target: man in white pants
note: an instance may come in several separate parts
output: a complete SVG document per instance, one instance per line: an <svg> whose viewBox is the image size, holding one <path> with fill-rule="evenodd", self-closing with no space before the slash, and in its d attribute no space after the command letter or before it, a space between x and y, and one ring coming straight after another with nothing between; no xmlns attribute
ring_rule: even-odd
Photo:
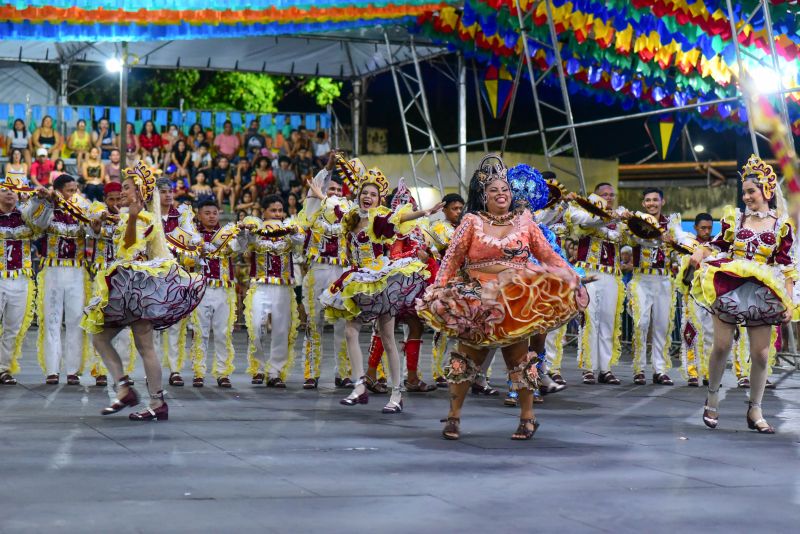
<svg viewBox="0 0 800 534"><path fill-rule="evenodd" d="M201 244L202 240L193 221L194 214L190 206L182 204L178 207L174 206L174 191L173 184L169 179L161 178L156 181L159 193L163 227L171 250L178 260L187 267L192 267L187 264L188 258L187 252L176 243L184 243L190 246L197 246ZM170 369L169 384L173 386L183 386L184 382L181 374L186 353L186 342L188 319L183 319L174 325L157 333L156 343L157 351L160 347L162 360Z"/></svg>
<svg viewBox="0 0 800 534"><path fill-rule="evenodd" d="M248 373L252 375L265 374L267 387L283 389L293 362L294 347L299 321L295 296L292 253L295 247L302 247L305 235L301 227L285 222L284 208L282 198L276 194L264 199L264 222L249 216L241 224L245 230L240 236L240 245L244 250L245 244L251 255L251 273L250 286L245 301L245 317L249 336L248 359ZM269 323L271 325L269 351L265 340Z"/></svg>
<svg viewBox="0 0 800 534"><path fill-rule="evenodd" d="M17 208L18 196L14 189L15 181L3 180L0 184L0 255L0 322L3 331L0 335L0 385L15 385L17 381L12 374L19 372L18 360L24 339L34 316L35 292L31 255L31 240L38 232L37 223L32 220L33 214L30 203L26 204L21 211ZM45 210L40 208L39 215L43 214Z"/></svg>
<svg viewBox="0 0 800 534"><path fill-rule="evenodd" d="M665 216L662 212L665 201L661 190L653 187L644 189L642 204L647 215L658 224L662 232L661 239L642 239L629 232L633 248L633 274L628 286L628 309L633 321L633 361L634 383L643 386L646 382L644 371L647 362L648 338L651 338L651 358L654 384L669 386L674 384L666 372L672 366L669 355L676 303L675 285L672 273L674 252L665 244L686 241L686 234L682 231L680 215L676 214Z"/></svg>
<svg viewBox="0 0 800 534"><path fill-rule="evenodd" d="M319 302L319 295L339 278L347 265L346 244L342 230L341 219L353 206L343 197L341 180L333 175L332 171L335 159L332 153L325 168L313 179L317 186L326 192L327 198L323 201L311 197L307 198L298 219L306 231L305 253L309 268L303 280L303 298L307 316L307 324L304 339L304 389L317 389L319 381L322 352L322 335L325 322L323 309ZM333 325L333 348L337 361L335 383L337 387L347 387L351 384L344 332L345 321L337 320Z"/></svg>
<svg viewBox="0 0 800 534"><path fill-rule="evenodd" d="M208 286L202 300L194 312L193 367L194 374L192 386L203 387L207 369L206 358L208 351L210 337L213 333L214 344L211 356L213 361L211 374L216 378L218 387L231 388L229 376L234 370L234 350L232 342L232 336L236 311L235 280L233 266L233 258L239 250L239 240L227 237L236 230L233 222L221 229L219 223L219 208L214 200L208 200L199 204L198 209L199 230L203 239L206 255L203 267L205 279Z"/></svg>
<svg viewBox="0 0 800 534"><path fill-rule="evenodd" d="M619 252L622 229L624 225L620 220L629 214L623 207L613 211L616 200L616 190L610 183L599 183L589 198L596 205L607 211L608 217L595 216L579 206L571 206L565 216L565 220L578 240L575 266L585 269L587 277L594 277L595 281L586 286L590 299L580 331L578 350L578 365L583 371L583 384L603 383L616 385L620 383L611 370L620 357L622 314L624 299L624 286L621 279Z"/></svg>
<svg viewBox="0 0 800 534"><path fill-rule="evenodd" d="M87 291L89 287L89 276L84 264L85 254L85 240L88 226L64 209L58 198L66 199L80 206L84 211L88 211L88 202L78 195L78 184L72 176L63 173L53 181L53 193L47 198L37 196L31 199L31 207L36 211L43 208L45 212L39 220L45 235L45 245L41 253L43 258L42 267L37 279L37 310L39 334L37 347L39 362L46 376L46 384L58 385L62 365L67 377L67 385L79 385L81 373L85 362L90 356L89 338L80 326ZM65 326L65 332L62 336L62 322Z"/></svg>

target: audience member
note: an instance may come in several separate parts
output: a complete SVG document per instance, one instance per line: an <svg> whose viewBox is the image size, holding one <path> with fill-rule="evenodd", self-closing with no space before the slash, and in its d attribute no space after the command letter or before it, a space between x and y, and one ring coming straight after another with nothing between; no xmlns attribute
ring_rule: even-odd
<svg viewBox="0 0 800 534"><path fill-rule="evenodd" d="M262 150L266 145L266 138L258 130L258 121L253 119L245 133L244 140L245 153L247 159L252 160L260 156Z"/></svg>
<svg viewBox="0 0 800 534"><path fill-rule="evenodd" d="M212 187L217 198L218 205L222 208L224 199L227 198L231 206L232 213L235 209L236 193L237 193L233 179L232 172L228 158L224 156L219 156L216 167L211 171Z"/></svg>
<svg viewBox="0 0 800 534"><path fill-rule="evenodd" d="M22 153L26 164L30 165L32 160L31 153L31 137L23 120L21 119L15 119L13 126L7 135L6 150L6 154L10 154L13 149L19 149Z"/></svg>
<svg viewBox="0 0 800 534"><path fill-rule="evenodd" d="M325 167L331 150L330 142L326 139L326 134L324 130L319 130L316 135L316 140L313 145L314 163L316 167L321 168Z"/></svg>
<svg viewBox="0 0 800 534"><path fill-rule="evenodd" d="M218 156L224 156L231 163L235 163L238 159L238 153L240 146L240 141L237 135L233 133L232 121L228 120L224 122L223 133L217 135L214 140L214 145L216 148Z"/></svg>
<svg viewBox="0 0 800 534"><path fill-rule="evenodd" d="M36 159L32 164L30 170L30 176L31 180L35 186L47 187L51 184L50 179L50 175L54 167L53 161L48 158L48 152L46 148L40 147L36 152Z"/></svg>
<svg viewBox="0 0 800 534"><path fill-rule="evenodd" d="M71 153L71 157L76 158L76 168L81 169L84 161L88 155L89 151L93 145L91 135L86 129L87 125L85 119L78 119L76 126L76 130L72 132L67 141L67 148Z"/></svg>
<svg viewBox="0 0 800 534"><path fill-rule="evenodd" d="M175 175L180 178L188 178L191 170L192 156L184 139L178 139L173 146L171 154L171 162L174 163L176 168L174 172Z"/></svg>
<svg viewBox="0 0 800 534"><path fill-rule="evenodd" d="M33 133L31 140L31 146L34 151L38 151L39 148L46 148L51 159L59 157L63 141L61 136L53 127L53 118L47 114L42 119L39 127Z"/></svg>
<svg viewBox="0 0 800 534"><path fill-rule="evenodd" d="M113 148L109 154L109 163L105 167L106 182L116 182L121 183L121 175L122 171L120 163L121 159L121 154L118 148Z"/></svg>
<svg viewBox="0 0 800 534"><path fill-rule="evenodd" d="M157 132L154 124L152 120L148 120L144 123L142 131L139 136L140 148L147 153L151 153L155 149L161 149L163 146L163 140Z"/></svg>
<svg viewBox="0 0 800 534"><path fill-rule="evenodd" d="M24 160L23 150L17 148L13 148L10 153L8 161L5 166L3 176L11 176L15 178L23 180L26 184L28 181L28 174L29 166Z"/></svg>
<svg viewBox="0 0 800 534"><path fill-rule="evenodd" d="M217 201L217 197L211 187L206 181L206 173L203 171L198 171L194 178L195 182L191 187L191 194L193 197L196 204L199 204L206 201L211 200Z"/></svg>
<svg viewBox="0 0 800 534"><path fill-rule="evenodd" d="M281 156L279 159L279 167L275 173L277 187L280 193L285 196L289 191L291 182L295 180L296 176L294 170L290 169L291 160L286 156Z"/></svg>
<svg viewBox="0 0 800 534"><path fill-rule="evenodd" d="M101 159L109 159L111 151L117 147L117 141L116 134L110 126L108 119L102 117L98 122L97 129L92 134L92 138L93 144L101 150Z"/></svg>
<svg viewBox="0 0 800 534"><path fill-rule="evenodd" d="M99 183L103 183L106 181L105 168L100 158L100 149L96 147L91 147L88 156L84 161L82 165L79 169L79 175L84 184L95 183L99 180Z"/></svg>
<svg viewBox="0 0 800 534"><path fill-rule="evenodd" d="M201 172L205 172L210 170L212 166L212 158L209 152L209 145L203 141L192 153L192 170L194 173Z"/></svg>
<svg viewBox="0 0 800 534"><path fill-rule="evenodd" d="M129 164L139 160L141 145L135 131L135 125L130 122L126 124L126 162Z"/></svg>

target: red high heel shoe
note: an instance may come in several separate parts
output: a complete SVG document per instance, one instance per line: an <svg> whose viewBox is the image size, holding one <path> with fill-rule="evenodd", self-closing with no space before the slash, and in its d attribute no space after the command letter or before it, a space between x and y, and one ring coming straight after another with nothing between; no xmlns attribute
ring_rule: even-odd
<svg viewBox="0 0 800 534"><path fill-rule="evenodd" d="M160 406L154 409L148 406L145 410L129 414L129 419L135 421L168 420L168 406L163 397L163 391L151 395L151 398L161 400L163 404Z"/></svg>
<svg viewBox="0 0 800 534"><path fill-rule="evenodd" d="M359 404L368 404L369 396L366 390L360 394L356 394L355 389L360 385L364 385L366 377L362 377L354 384L354 391L344 399L340 400L340 404L347 406L353 406Z"/></svg>
<svg viewBox="0 0 800 534"><path fill-rule="evenodd" d="M123 376L116 384L115 389L119 387L126 386L129 388L127 394L121 399L115 399L112 404L101 411L101 415L109 415L117 413L127 407L132 407L138 405L140 401L139 396L135 389L132 388L132 383L127 376Z"/></svg>

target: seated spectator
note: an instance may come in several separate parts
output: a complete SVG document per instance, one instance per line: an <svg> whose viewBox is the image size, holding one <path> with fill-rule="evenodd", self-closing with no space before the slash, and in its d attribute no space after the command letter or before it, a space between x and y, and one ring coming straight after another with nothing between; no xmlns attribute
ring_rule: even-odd
<svg viewBox="0 0 800 534"><path fill-rule="evenodd" d="M253 170L249 160L243 158L238 162L236 169L236 173L234 181L238 191L242 191L246 188L250 186L252 180Z"/></svg>
<svg viewBox="0 0 800 534"><path fill-rule="evenodd" d="M105 171L106 181L121 183L121 173L122 171L120 163L121 159L121 155L119 149L115 148L109 152L109 162L105 167Z"/></svg>
<svg viewBox="0 0 800 534"><path fill-rule="evenodd" d="M54 167L53 161L48 158L48 152L46 148L40 147L36 152L36 158L30 169L30 177L32 182L35 186L48 187L50 184L50 175Z"/></svg>
<svg viewBox="0 0 800 534"><path fill-rule="evenodd" d="M293 162L293 166L298 178L303 181L313 178L313 159L307 149L301 148Z"/></svg>
<svg viewBox="0 0 800 534"><path fill-rule="evenodd" d="M326 137L326 132L323 130L319 130L316 135L316 140L313 145L314 165L318 168L322 168L326 166L331 149L330 143Z"/></svg>
<svg viewBox="0 0 800 534"><path fill-rule="evenodd" d="M253 201L253 195L248 191L244 191L241 198L237 205L237 210L241 211L242 210L249 210L258 204Z"/></svg>
<svg viewBox="0 0 800 534"><path fill-rule="evenodd" d="M76 158L76 165L77 169L81 169L90 149L93 145L90 133L86 130L86 121L83 119L79 119L76 125L76 130L71 133L67 141L67 148L71 153L71 157Z"/></svg>
<svg viewBox="0 0 800 534"><path fill-rule="evenodd" d="M212 188L217 197L218 205L222 208L224 199L227 197L231 206L231 212L235 211L235 202L237 194L228 157L222 156L218 158L217 165L211 170Z"/></svg>
<svg viewBox="0 0 800 534"><path fill-rule="evenodd" d="M98 122L97 128L92 134L92 143L101 150L101 159L108 159L113 149L117 148L117 143L118 141L115 133L111 127L107 118L101 118Z"/></svg>
<svg viewBox="0 0 800 534"><path fill-rule="evenodd" d="M233 133L233 128L230 120L226 120L224 123L224 128L223 133L217 135L214 140L214 147L216 148L218 156L224 156L229 162L234 163L238 160L238 154L240 146L240 141L237 135Z"/></svg>
<svg viewBox="0 0 800 534"><path fill-rule="evenodd" d="M245 133L244 140L245 155L247 159L252 160L260 156L262 150L266 145L266 139L258 130L258 121L253 119Z"/></svg>
<svg viewBox="0 0 800 534"><path fill-rule="evenodd" d="M302 208L302 204L300 203L299 198L295 193L290 193L287 198L287 208L286 212L288 216L292 217L297 216L299 212Z"/></svg>
<svg viewBox="0 0 800 534"><path fill-rule="evenodd" d="M194 173L201 172L206 172L210 170L212 165L212 158L209 152L209 145L203 141L192 153L192 169Z"/></svg>
<svg viewBox="0 0 800 534"><path fill-rule="evenodd" d="M161 136L163 141L163 146L167 152L172 152L173 149L177 141L184 138L182 133L175 124L170 124L168 128L163 131Z"/></svg>
<svg viewBox="0 0 800 534"><path fill-rule="evenodd" d="M176 165L175 174L178 178L189 178L191 169L192 155L188 148L186 141L183 139L178 139L174 145L171 154L171 162Z"/></svg>
<svg viewBox="0 0 800 534"><path fill-rule="evenodd" d="M83 184L96 183L103 184L106 182L105 167L100 158L100 150L96 147L91 147L88 157L84 160L83 164L79 169L79 175Z"/></svg>
<svg viewBox="0 0 800 534"><path fill-rule="evenodd" d="M51 184L59 175L67 173L66 166L64 160L59 158L59 159L55 160L54 164L54 168L51 172L50 179Z"/></svg>
<svg viewBox="0 0 800 534"><path fill-rule="evenodd" d="M197 150L200 143L205 142L205 135L202 127L199 123L195 123L190 126L189 132L187 136L187 141L191 146L192 150Z"/></svg>
<svg viewBox="0 0 800 534"><path fill-rule="evenodd" d="M256 168L253 172L253 179L249 187L249 190L255 199L266 194L270 194L274 193L276 187L274 174L268 158L261 157L256 162Z"/></svg>
<svg viewBox="0 0 800 534"><path fill-rule="evenodd" d="M262 208L259 206L253 206L249 211L249 215L255 217L262 218L263 212Z"/></svg>
<svg viewBox="0 0 800 534"><path fill-rule="evenodd" d="M265 146L261 149L260 156L268 158L271 162L278 157L278 151L274 146L272 137L266 134L265 139Z"/></svg>
<svg viewBox="0 0 800 534"><path fill-rule="evenodd" d="M160 147L154 147L150 153L144 156L144 160L147 164L154 169L163 170L164 164L161 149Z"/></svg>
<svg viewBox="0 0 800 534"><path fill-rule="evenodd" d="M126 161L131 164L134 162L139 160L140 156L140 143L135 131L135 125L129 122L126 125Z"/></svg>
<svg viewBox="0 0 800 534"><path fill-rule="evenodd" d="M30 165L32 160L31 141L31 136L27 130L25 123L22 119L15 119L13 126L7 135L6 150L6 154L11 154L12 149L18 149L21 151L26 164Z"/></svg>
<svg viewBox="0 0 800 534"><path fill-rule="evenodd" d="M31 145L33 150L37 150L41 148L47 149L51 160L59 157L61 148L63 144L63 140L61 136L53 127L53 120L51 116L47 115L43 117L39 127L33 133L31 140Z"/></svg>
<svg viewBox="0 0 800 534"><path fill-rule="evenodd" d="M29 166L24 160L23 150L17 148L13 148L10 153L8 161L5 166L3 176L10 176L22 180L24 183L28 183L28 174Z"/></svg>
<svg viewBox="0 0 800 534"><path fill-rule="evenodd" d="M292 194L296 196L301 203L303 198L305 197L304 191L304 187L303 183L297 180L292 181L290 184L289 194Z"/></svg>
<svg viewBox="0 0 800 534"><path fill-rule="evenodd" d="M279 159L279 167L275 173L277 187L280 193L285 196L289 191L291 182L296 180L296 173L290 168L291 160L287 157L282 155Z"/></svg>
<svg viewBox="0 0 800 534"><path fill-rule="evenodd" d="M206 173L203 171L199 171L195 177L195 183L191 187L191 194L196 204L198 204L210 200L217 201L217 197L211 187L206 181Z"/></svg>
<svg viewBox="0 0 800 534"><path fill-rule="evenodd" d="M240 210L242 209L236 211L236 222L241 222L243 221L245 217L249 216L249 212L246 210Z"/></svg>
<svg viewBox="0 0 800 534"><path fill-rule="evenodd" d="M156 131L153 121L147 120L144 124L139 137L140 148L146 153L144 154L145 158L155 149L161 149L164 143L162 138Z"/></svg>
<svg viewBox="0 0 800 534"><path fill-rule="evenodd" d="M290 132L288 139L284 143L284 147L282 147L281 154L286 156L292 159L297 156L297 152L301 147L301 140L300 135L298 131L293 128Z"/></svg>
<svg viewBox="0 0 800 534"><path fill-rule="evenodd" d="M190 204L194 201L194 196L191 191L191 186L188 177L175 177L175 200L179 203L186 203Z"/></svg>

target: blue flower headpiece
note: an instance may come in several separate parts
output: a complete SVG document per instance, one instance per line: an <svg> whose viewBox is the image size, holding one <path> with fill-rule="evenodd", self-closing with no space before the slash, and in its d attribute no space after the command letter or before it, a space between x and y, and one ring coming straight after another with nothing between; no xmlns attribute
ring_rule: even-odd
<svg viewBox="0 0 800 534"><path fill-rule="evenodd" d="M526 164L519 164L509 169L507 175L515 201L525 201L532 212L542 209L546 206L549 196L549 190L546 181L538 170Z"/></svg>

